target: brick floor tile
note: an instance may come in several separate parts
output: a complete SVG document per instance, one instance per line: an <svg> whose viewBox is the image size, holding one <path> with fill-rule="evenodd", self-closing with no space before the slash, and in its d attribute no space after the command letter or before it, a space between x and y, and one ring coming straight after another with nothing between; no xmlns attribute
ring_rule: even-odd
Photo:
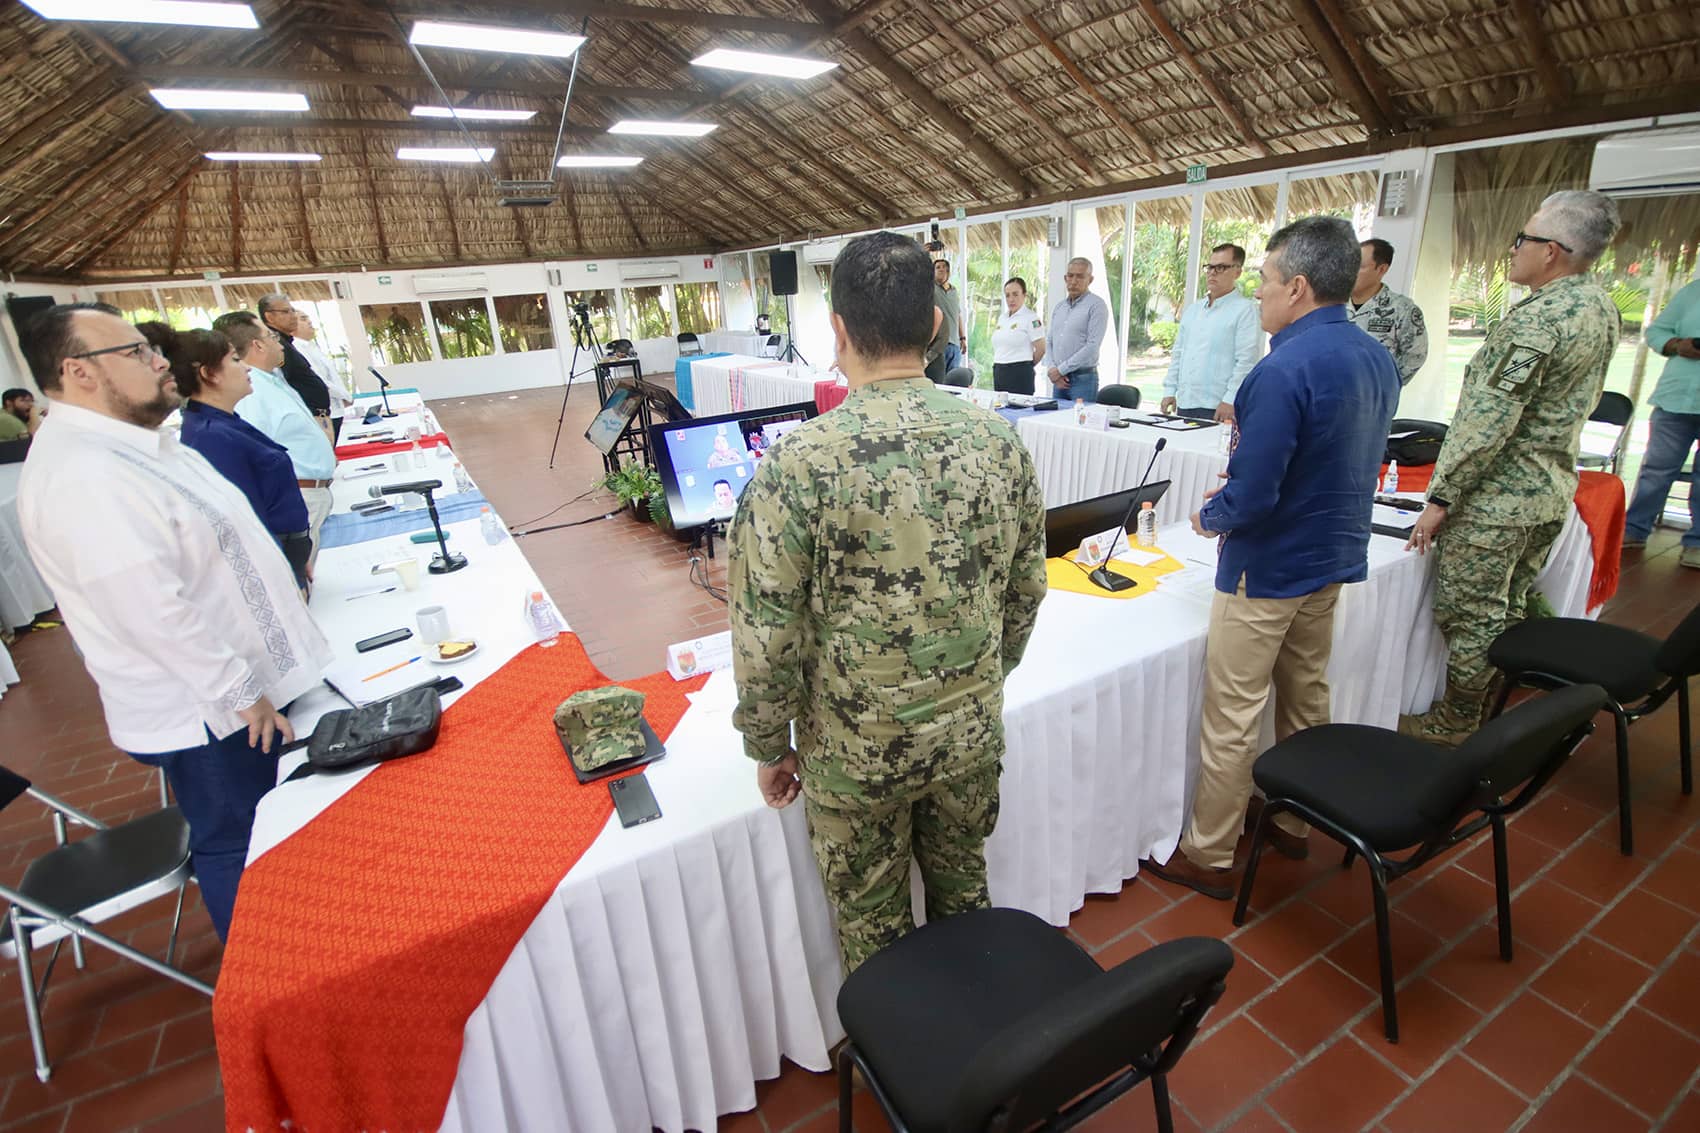
<svg viewBox="0 0 1700 1133"><path fill-rule="evenodd" d="M1140 930L1134 929L1115 941L1100 948L1093 953L1095 959L1107 970L1155 946L1157 942Z"/></svg>
<svg viewBox="0 0 1700 1133"><path fill-rule="evenodd" d="M1399 1043L1387 1043L1378 991L1375 1011L1357 1023L1353 1031L1361 1041L1412 1078L1419 1077L1448 1054L1461 1038L1481 1021L1483 1014L1432 980L1421 978L1401 988L1398 997L1400 1036Z"/></svg>
<svg viewBox="0 0 1700 1133"><path fill-rule="evenodd" d="M1556 1078L1595 1035L1593 1029L1533 993L1525 993L1512 1000L1464 1049L1464 1054L1528 1097L1537 1096Z"/></svg>
<svg viewBox="0 0 1700 1133"><path fill-rule="evenodd" d="M1237 951L1244 953L1273 975L1279 977L1294 970L1314 956L1323 953L1344 939L1350 931L1346 926L1315 906L1303 901L1297 901L1255 919L1248 919L1247 925L1231 939Z"/></svg>
<svg viewBox="0 0 1700 1133"><path fill-rule="evenodd" d="M1526 1107L1520 1097L1468 1062L1455 1057L1444 1064L1384 1119L1382 1126L1391 1133L1503 1133Z"/></svg>
<svg viewBox="0 0 1700 1133"><path fill-rule="evenodd" d="M1511 918L1516 942L1524 942L1549 955L1557 954L1570 944L1601 911L1601 906L1545 877L1536 880L1513 899Z"/></svg>
<svg viewBox="0 0 1700 1133"><path fill-rule="evenodd" d="M1638 1004L1693 1036L1700 1039L1700 955L1692 950L1680 955L1672 966L1661 975Z"/></svg>
<svg viewBox="0 0 1700 1133"><path fill-rule="evenodd" d="M1529 1123L1524 1126L1522 1133L1596 1133L1646 1133L1650 1123L1600 1091L1597 1087L1577 1077L1572 1076L1542 1106ZM1679 1133L1674 1127L1669 1133Z"/></svg>
<svg viewBox="0 0 1700 1133"><path fill-rule="evenodd" d="M1700 1042L1645 1011L1634 1008L1620 1020L1582 1063L1583 1074L1621 1100L1649 1116L1658 1115L1683 1092L1700 1063Z"/></svg>
<svg viewBox="0 0 1700 1133"><path fill-rule="evenodd" d="M1692 1130L1700 1130L1700 1093L1691 1092L1683 1098L1681 1103L1664 1122L1660 1129L1660 1133L1685 1133Z"/></svg>
<svg viewBox="0 0 1700 1133"><path fill-rule="evenodd" d="M1236 930L1232 922L1233 903L1206 898L1152 878L1150 883L1177 898L1174 904L1142 925L1143 930L1159 942L1189 936L1213 936L1224 939Z"/></svg>
<svg viewBox="0 0 1700 1133"><path fill-rule="evenodd" d="M1359 863L1356 869L1333 869L1318 879L1304 894L1304 899L1349 927L1355 928L1374 916L1368 872Z"/></svg>
<svg viewBox="0 0 1700 1133"><path fill-rule="evenodd" d="M805 1070L786 1060L782 1064L782 1071L779 1077L757 1084L757 1107L772 1130L782 1129L835 1102L837 1097L837 1076L832 1072L816 1073Z"/></svg>
<svg viewBox="0 0 1700 1133"><path fill-rule="evenodd" d="M1604 1025L1644 983L1651 972L1646 966L1590 938L1583 938L1564 952L1533 984L1534 990L1558 1006L1596 1026Z"/></svg>
<svg viewBox="0 0 1700 1133"><path fill-rule="evenodd" d="M1511 821L1510 828L1557 850L1566 849L1583 837L1600 822L1605 812L1603 808L1586 804L1562 792L1549 790Z"/></svg>
<svg viewBox="0 0 1700 1133"><path fill-rule="evenodd" d="M1412 918L1394 910L1390 919L1391 946L1396 980L1402 980L1444 946L1442 939ZM1328 951L1327 956L1347 972L1379 993L1380 983L1374 919L1351 932L1345 940Z"/></svg>
<svg viewBox="0 0 1700 1133"><path fill-rule="evenodd" d="M1408 1087L1408 1081L1376 1058L1350 1035L1339 1039L1269 1094L1266 1104L1298 1133L1326 1133L1359 1129L1389 1105Z"/></svg>
<svg viewBox="0 0 1700 1133"><path fill-rule="evenodd" d="M1191 1048L1170 1076L1173 1095L1204 1128L1217 1126L1244 1103L1261 1092L1290 1067L1291 1058L1284 1049L1242 1015Z"/></svg>
<svg viewBox="0 0 1700 1133"><path fill-rule="evenodd" d="M1700 853L1677 847L1667 859L1659 864L1643 884L1643 889L1696 913L1700 913Z"/></svg>
<svg viewBox="0 0 1700 1133"><path fill-rule="evenodd" d="M1427 973L1429 977L1480 1010L1490 1011L1508 998L1546 962L1544 954L1526 945L1515 947L1512 960L1508 962L1500 959L1497 928L1486 924L1462 940L1448 953L1437 960Z"/></svg>
<svg viewBox="0 0 1700 1133"><path fill-rule="evenodd" d="M47 1049L54 1073L45 1085L37 1080L32 1069L15 1077L0 1114L0 1122L10 1122L63 1106L89 1094L136 1078L149 1070L158 1039L158 1032L147 1032L70 1057L56 1056L52 1045Z"/></svg>
<svg viewBox="0 0 1700 1133"><path fill-rule="evenodd" d="M197 1104L159 1118L140 1127L136 1133L222 1133L226 1129L223 1096L214 1096ZM719 1126L723 1133L729 1128L723 1124Z"/></svg>
<svg viewBox="0 0 1700 1133"><path fill-rule="evenodd" d="M1088 895L1081 909L1070 916L1069 927L1088 947L1096 948L1149 918L1169 908L1173 903L1172 896L1164 892L1165 887L1143 878L1136 878L1125 883L1119 893L1112 895Z"/></svg>
<svg viewBox="0 0 1700 1133"><path fill-rule="evenodd" d="M1376 999L1376 994L1325 958L1318 958L1303 969L1291 974L1283 984L1250 1008L1249 1014L1271 1034L1301 1056L1332 1037L1346 1026L1355 1014Z"/></svg>

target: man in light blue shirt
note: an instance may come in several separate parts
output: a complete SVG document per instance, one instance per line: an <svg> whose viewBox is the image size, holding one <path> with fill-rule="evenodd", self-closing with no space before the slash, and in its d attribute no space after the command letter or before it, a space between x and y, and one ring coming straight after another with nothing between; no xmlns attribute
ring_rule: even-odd
<svg viewBox="0 0 1700 1133"><path fill-rule="evenodd" d="M1089 291L1094 272L1090 260L1077 257L1069 261L1064 276L1066 297L1054 307L1046 339L1048 348L1042 364L1053 387L1054 396L1061 401L1095 401L1099 384L1098 363L1100 351L1109 323L1108 303Z"/></svg>
<svg viewBox="0 0 1700 1133"><path fill-rule="evenodd" d="M1263 352L1258 305L1235 289L1245 262L1245 249L1233 244L1221 244L1212 249L1206 268L1206 297L1190 305L1183 313L1164 384L1164 396L1159 408L1163 413L1228 422L1233 421L1233 403L1241 383Z"/></svg>
<svg viewBox="0 0 1700 1133"><path fill-rule="evenodd" d="M1648 348L1669 358L1652 396L1649 440L1627 516L1623 544L1624 548L1643 547L1663 511L1668 493L1700 436L1700 279L1681 288L1645 331ZM1682 537L1681 566L1700 570L1700 501L1691 482L1689 490L1690 528Z"/></svg>
<svg viewBox="0 0 1700 1133"><path fill-rule="evenodd" d="M256 321L234 322L222 329L240 359L250 368L253 391L236 405L236 414L288 451L309 516L309 528L316 558L320 530L332 506L329 486L335 471L336 455L329 437L299 396L275 370L283 358L283 348L276 336Z"/></svg>

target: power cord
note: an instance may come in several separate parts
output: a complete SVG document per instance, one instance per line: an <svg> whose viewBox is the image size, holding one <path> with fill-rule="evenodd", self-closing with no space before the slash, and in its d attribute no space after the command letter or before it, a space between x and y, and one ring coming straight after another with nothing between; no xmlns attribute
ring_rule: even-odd
<svg viewBox="0 0 1700 1133"><path fill-rule="evenodd" d="M600 485L596 485L559 505L549 512L530 520L513 525L511 529L518 533L518 529L528 527L558 513L562 509L583 500L601 490Z"/></svg>
<svg viewBox="0 0 1700 1133"><path fill-rule="evenodd" d="M692 583L702 589L715 599L723 603L729 604L729 596L726 591L713 585L708 573L707 564L701 555L692 552L689 560L690 566L690 579Z"/></svg>

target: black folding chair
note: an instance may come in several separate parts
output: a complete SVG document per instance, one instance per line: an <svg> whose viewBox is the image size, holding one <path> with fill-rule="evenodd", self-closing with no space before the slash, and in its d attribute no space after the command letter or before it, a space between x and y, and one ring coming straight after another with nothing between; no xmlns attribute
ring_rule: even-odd
<svg viewBox="0 0 1700 1133"><path fill-rule="evenodd" d="M783 336L778 334L770 334L761 348L760 357L764 359L779 359L783 353Z"/></svg>
<svg viewBox="0 0 1700 1133"><path fill-rule="evenodd" d="M1615 728L1620 844L1623 855L1634 854L1628 726L1657 710L1675 694L1678 705L1680 777L1682 794L1692 794L1693 783L1688 679L1700 672L1700 608L1698 604L1664 641L1627 628L1576 618L1543 618L1526 620L1501 634L1489 647L1489 660L1505 674L1505 685L1494 708L1495 715L1502 711L1513 690L1520 686L1550 689L1579 684L1599 685L1607 691L1606 707L1613 713Z"/></svg>
<svg viewBox="0 0 1700 1133"><path fill-rule="evenodd" d="M1620 464L1623 450L1626 444L1628 428L1634 417L1635 405L1626 395L1612 391L1603 391L1596 407L1589 415L1588 421L1615 426L1617 431L1613 444L1607 453L1581 453L1578 459L1578 468L1603 468L1616 475Z"/></svg>
<svg viewBox="0 0 1700 1133"><path fill-rule="evenodd" d="M1127 409L1137 409L1140 403L1140 391L1138 387L1122 384L1112 384L1100 387L1097 394L1097 400L1099 404L1113 405Z"/></svg>
<svg viewBox="0 0 1700 1133"><path fill-rule="evenodd" d="M968 388L973 385L974 377L974 371L970 367L960 366L947 371L943 376L942 385L959 388Z"/></svg>
<svg viewBox="0 0 1700 1133"><path fill-rule="evenodd" d="M676 336L679 356L684 357L701 354L705 352L699 342L698 335L690 332L683 332Z"/></svg>
<svg viewBox="0 0 1700 1133"><path fill-rule="evenodd" d="M50 808L58 847L29 864L17 888L0 885L0 897L11 904L7 918L0 928L0 954L16 958L38 1080L46 1082L51 1074L41 1019L42 1003L64 939L71 938L77 967L83 967L82 945L85 941L102 946L146 968L211 997L213 988L172 966L185 891L191 876L188 827L175 805L113 828L33 787L28 780L0 766L0 810L27 793ZM175 890L176 906L164 963L95 929L95 925ZM54 945L38 986L33 971L33 949ZM67 842L67 820L94 832L74 842Z"/></svg>
<svg viewBox="0 0 1700 1133"><path fill-rule="evenodd" d="M1159 1131L1173 1133L1166 1078L1192 1041L1206 1012L1221 997L1234 956L1227 945L1214 938L1189 938L1161 944L1107 971L1063 933L1028 912L989 908L929 923L867 960L843 985L836 1004L849 1038L839 1054L841 1133L852 1133L852 1067L858 1068L895 1131L923 1133L1069 1129L1145 1080L1151 1081Z"/></svg>
<svg viewBox="0 0 1700 1133"><path fill-rule="evenodd" d="M1603 688L1581 684L1524 704L1490 722L1452 751L1381 728L1358 725L1328 725L1302 730L1264 753L1253 767L1253 781L1268 797L1257 823L1233 919L1243 925L1267 833L1275 816L1291 812L1346 847L1345 867L1361 854L1369 866L1376 927L1385 1034L1391 1043L1399 1040L1386 885L1490 826L1493 834L1500 956L1508 961L1513 958L1506 818L1526 806L1593 728L1591 720L1607 700Z"/></svg>

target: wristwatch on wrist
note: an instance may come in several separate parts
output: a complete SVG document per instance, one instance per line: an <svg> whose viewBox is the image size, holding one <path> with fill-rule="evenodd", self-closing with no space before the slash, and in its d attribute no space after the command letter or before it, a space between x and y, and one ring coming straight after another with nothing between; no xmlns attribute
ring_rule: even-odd
<svg viewBox="0 0 1700 1133"><path fill-rule="evenodd" d="M1449 509L1452 505L1449 501L1440 497L1431 495L1427 501L1432 505L1437 506L1443 509Z"/></svg>
<svg viewBox="0 0 1700 1133"><path fill-rule="evenodd" d="M759 761L759 766L766 768L772 768L778 766L786 758L789 753L785 753L770 760L763 761Z"/></svg>

